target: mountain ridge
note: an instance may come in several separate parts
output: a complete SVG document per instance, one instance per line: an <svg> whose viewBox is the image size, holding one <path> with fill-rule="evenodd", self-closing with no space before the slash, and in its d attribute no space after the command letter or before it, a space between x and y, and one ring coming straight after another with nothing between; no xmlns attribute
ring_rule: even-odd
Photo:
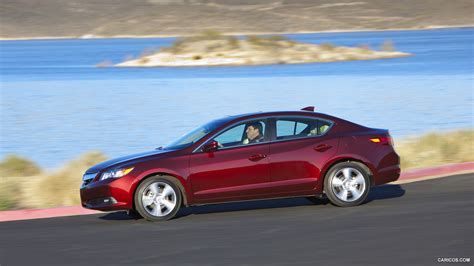
<svg viewBox="0 0 474 266"><path fill-rule="evenodd" d="M156 0L71 0L67 1L55 0L1 0L0 5L0 38L23 38L54 37L67 38L90 37L141 36L165 36L188 35L207 29L212 29L228 34L247 33L278 33L301 32L378 30L401 29L419 29L454 26L474 26L474 2L466 0L451 0L448 5L445 0L418 0L414 1L402 0L395 1L383 0L350 1L336 0L288 0L284 1L268 0Z"/></svg>

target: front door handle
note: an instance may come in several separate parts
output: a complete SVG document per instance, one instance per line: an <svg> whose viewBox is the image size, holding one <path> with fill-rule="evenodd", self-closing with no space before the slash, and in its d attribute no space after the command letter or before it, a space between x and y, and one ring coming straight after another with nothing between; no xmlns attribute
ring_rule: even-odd
<svg viewBox="0 0 474 266"><path fill-rule="evenodd" d="M331 148L332 148L332 146L327 144L321 144L319 145L315 147L314 146L314 150L318 151L319 152L323 152Z"/></svg>
<svg viewBox="0 0 474 266"><path fill-rule="evenodd" d="M250 156L248 159L251 161L258 161L267 157L267 155L261 154L257 154Z"/></svg>

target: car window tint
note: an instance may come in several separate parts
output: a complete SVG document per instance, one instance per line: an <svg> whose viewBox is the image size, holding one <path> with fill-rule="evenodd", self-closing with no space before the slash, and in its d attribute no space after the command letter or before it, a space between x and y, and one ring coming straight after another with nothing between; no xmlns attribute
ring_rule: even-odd
<svg viewBox="0 0 474 266"><path fill-rule="evenodd" d="M221 134L217 137L214 140L225 146L225 145L230 144L234 142L240 142L242 141L242 137L245 129L245 124L241 124L239 125L234 127L228 130Z"/></svg>
<svg viewBox="0 0 474 266"><path fill-rule="evenodd" d="M329 129L331 125L331 123L327 121L324 121L320 120L319 123L319 135L321 135L327 132Z"/></svg>
<svg viewBox="0 0 474 266"><path fill-rule="evenodd" d="M249 145L265 141L264 140L264 134L266 126L265 122L262 120L254 120L250 121L244 122L228 129L213 139L219 143L219 149L236 146ZM247 133L247 128L252 125L260 125L256 127L262 127L256 132L260 132L260 134L248 136Z"/></svg>
<svg viewBox="0 0 474 266"><path fill-rule="evenodd" d="M277 133L277 137L291 136L294 135L295 122L294 121L278 120L277 121L276 125Z"/></svg>
<svg viewBox="0 0 474 266"><path fill-rule="evenodd" d="M296 135L300 134L311 125L309 124L298 122L296 124L296 129L295 133Z"/></svg>
<svg viewBox="0 0 474 266"><path fill-rule="evenodd" d="M311 118L293 118L278 118L276 121L276 136L277 140L287 139L300 138L311 136L315 136L323 134L330 128L331 124L330 122Z"/></svg>

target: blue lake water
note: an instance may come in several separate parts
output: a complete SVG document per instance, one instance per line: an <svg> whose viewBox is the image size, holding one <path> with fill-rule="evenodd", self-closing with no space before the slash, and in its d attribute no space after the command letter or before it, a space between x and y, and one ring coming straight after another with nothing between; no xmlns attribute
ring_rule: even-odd
<svg viewBox="0 0 474 266"><path fill-rule="evenodd" d="M46 167L58 166L86 151L100 150L112 157L151 149L166 143L189 130L212 119L228 115L255 111L294 110L313 104L319 111L341 117L371 127L388 128L396 139L430 132L474 127L474 97L473 64L474 28L433 30L342 33L299 34L286 35L291 39L312 43L330 42L339 45L357 46L365 43L377 49L384 40L392 40L397 50L413 53L413 57L393 59L316 64L196 68L95 68L96 63L107 60L117 63L129 56L137 56L146 48L172 44L174 38L0 41L0 93L1 100L0 157L13 153L28 157Z"/></svg>

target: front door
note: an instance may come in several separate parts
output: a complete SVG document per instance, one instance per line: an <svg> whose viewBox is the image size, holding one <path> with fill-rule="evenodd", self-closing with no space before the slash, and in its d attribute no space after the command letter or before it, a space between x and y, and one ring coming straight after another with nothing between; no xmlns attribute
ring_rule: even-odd
<svg viewBox="0 0 474 266"><path fill-rule="evenodd" d="M266 124L266 120L254 120L244 122L223 130L223 132L210 140L219 142L219 148L213 151L205 152L198 150L190 156L190 174L189 179L192 185L193 195L196 200L201 203L223 201L230 201L262 196L269 193L268 187L270 180L268 159L269 149L269 145L265 136Z"/></svg>

